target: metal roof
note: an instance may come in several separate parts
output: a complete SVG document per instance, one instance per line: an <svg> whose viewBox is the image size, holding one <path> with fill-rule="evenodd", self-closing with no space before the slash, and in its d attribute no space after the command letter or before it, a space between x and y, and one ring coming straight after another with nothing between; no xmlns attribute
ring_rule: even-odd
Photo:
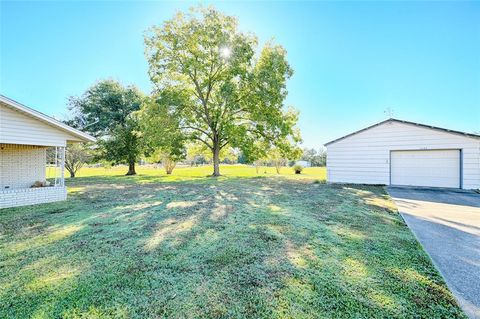
<svg viewBox="0 0 480 319"><path fill-rule="evenodd" d="M478 139L480 138L480 135L469 133L453 130L438 127L419 123L402 120L397 119L393 118L390 118L384 121L383 121L362 129L333 140L326 143L325 146L329 145L344 139L375 127L389 122L395 122L400 123L417 126L425 128L447 132L453 134L465 136Z"/></svg>

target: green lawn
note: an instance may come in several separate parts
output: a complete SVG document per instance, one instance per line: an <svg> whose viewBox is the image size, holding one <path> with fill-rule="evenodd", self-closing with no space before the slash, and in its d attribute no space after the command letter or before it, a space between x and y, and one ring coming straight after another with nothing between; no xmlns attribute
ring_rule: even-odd
<svg viewBox="0 0 480 319"><path fill-rule="evenodd" d="M179 167L174 170L172 175L168 176L163 169L150 167L141 166L137 167L137 174L147 177L150 182L159 177L158 181L168 181L189 180L201 178L202 179L212 174L213 170L212 165L206 165L197 167ZM264 176L262 177L278 176L274 167L266 167L264 166L259 168L259 172L257 175L255 167L244 165L221 165L221 171L222 177L255 177ZM318 167L305 168L301 175L295 175L292 167L283 167L281 170L281 176L289 178L300 179L311 179L326 180L326 169ZM87 167L80 170L78 177L107 176L122 176L128 171L127 167L123 166L119 166L111 168L95 168Z"/></svg>
<svg viewBox="0 0 480 319"><path fill-rule="evenodd" d="M161 170L139 169L139 175L134 177L121 176L125 169L84 169L75 180L68 180L69 201L0 211L0 318L199 318L369 318L373 317L462 318L462 314L441 278L406 226L382 187L335 186L318 183L325 175L324 169L312 168L300 176L292 175L290 169L283 169L288 176L276 177L271 170L257 178L253 167L231 166L222 168L225 178L205 178L212 168L181 168L167 178Z"/></svg>

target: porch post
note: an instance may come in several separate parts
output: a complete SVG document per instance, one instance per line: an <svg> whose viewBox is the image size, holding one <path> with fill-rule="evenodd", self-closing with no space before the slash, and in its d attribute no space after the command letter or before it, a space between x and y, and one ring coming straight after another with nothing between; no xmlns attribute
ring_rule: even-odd
<svg viewBox="0 0 480 319"><path fill-rule="evenodd" d="M60 169L61 167L61 177L60 184L62 187L65 186L64 172L65 170L65 161L66 147L62 147L61 150Z"/></svg>
<svg viewBox="0 0 480 319"><path fill-rule="evenodd" d="M58 155L58 146L55 146L55 155L54 172L54 186L57 186L58 180Z"/></svg>

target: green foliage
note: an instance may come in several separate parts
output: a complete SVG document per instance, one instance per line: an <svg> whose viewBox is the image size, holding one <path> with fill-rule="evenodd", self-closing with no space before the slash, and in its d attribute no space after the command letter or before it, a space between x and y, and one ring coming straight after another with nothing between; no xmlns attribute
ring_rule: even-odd
<svg viewBox="0 0 480 319"><path fill-rule="evenodd" d="M123 125L118 125L112 130L110 135L99 143L102 147L102 157L109 161L113 162L115 164L126 163L130 166L127 175L136 175L135 164L140 158L143 153L144 146L141 139L141 134L139 125L134 116L131 113Z"/></svg>
<svg viewBox="0 0 480 319"><path fill-rule="evenodd" d="M172 19L167 21L160 27L153 27L145 39L150 77L156 88L158 94L167 96L169 102L168 115L176 119L184 136L190 140L202 143L212 154L214 166L214 175L219 175L220 151L226 147L239 149L250 162L262 156L264 149L258 147L257 140L272 147L276 140L289 138L295 143L300 140L298 132L295 128L298 114L291 110L285 110L283 103L287 94L286 83L293 73L286 59L286 50L279 46L268 42L258 53L256 36L241 33L235 18L223 14L211 7L207 8L200 7L191 10L189 14L179 13Z"/></svg>
<svg viewBox="0 0 480 319"><path fill-rule="evenodd" d="M132 86L124 87L118 82L111 80L105 80L95 84L91 87L80 97L71 97L69 100L70 109L74 115L73 119L67 122L71 125L89 133L98 138L99 149L97 154L99 159L103 159L115 163L125 163L129 164L129 170L127 175L135 175L135 163L140 157L143 151L144 146L141 140L141 134L139 130L139 124L133 113L139 110L143 99L143 94L136 88Z"/></svg>
<svg viewBox="0 0 480 319"><path fill-rule="evenodd" d="M294 165L292 169L293 169L293 171L297 174L301 174L302 170L303 172L304 167L301 165L297 165L299 164L295 165Z"/></svg>
<svg viewBox="0 0 480 319"><path fill-rule="evenodd" d="M275 141L275 145L266 150L266 157L263 157L263 159L267 159L276 169L277 173L280 174L281 168L288 164L288 159L296 159L301 156L302 150L288 139L280 139Z"/></svg>
<svg viewBox="0 0 480 319"><path fill-rule="evenodd" d="M310 148L305 148L304 147L303 152L301 159L302 160L306 161L311 162L312 158L313 158L317 155L317 151L313 148L309 149Z"/></svg>
<svg viewBox="0 0 480 319"><path fill-rule="evenodd" d="M195 166L201 164L207 164L209 161L209 157L211 157L211 153L209 149L208 151L205 146L198 143L188 143L187 146L187 154L186 161L188 162L193 166Z"/></svg>
<svg viewBox="0 0 480 319"><path fill-rule="evenodd" d="M187 147L187 159L192 162L192 161L199 164L210 163L213 161L213 155L211 151L204 144L198 143L189 143ZM229 147L224 147L219 153L219 160L222 162L232 162L236 161L238 155L233 149Z"/></svg>
<svg viewBox="0 0 480 319"><path fill-rule="evenodd" d="M171 107L172 99L175 99L175 95L168 91L163 91L157 96L145 99L140 111L136 113L137 118L140 124L144 142L146 146L146 150L147 156L156 157L155 161L170 162L176 163L186 158L186 138L180 128L180 124L177 117L171 115L172 112Z"/></svg>
<svg viewBox="0 0 480 319"><path fill-rule="evenodd" d="M110 134L113 129L118 125L123 125L128 120L128 116L133 112L138 110L142 102L142 93L136 88L132 86L124 87L118 82L113 80L103 80L90 87L81 97L69 97L69 109L73 112L74 118L67 123L75 126L96 137L103 137Z"/></svg>
<svg viewBox="0 0 480 319"><path fill-rule="evenodd" d="M185 158L185 154L184 153L179 155L174 154L165 152L163 149L157 149L157 150L150 154L146 159L150 162L158 163L162 163L163 166L167 174L172 174L174 168L179 160Z"/></svg>
<svg viewBox="0 0 480 319"><path fill-rule="evenodd" d="M327 154L325 148L321 149L317 152L315 149L311 148L311 149L306 148L303 150L303 154L300 160L304 160L310 162L311 165L315 167L325 167L326 165L326 158Z"/></svg>

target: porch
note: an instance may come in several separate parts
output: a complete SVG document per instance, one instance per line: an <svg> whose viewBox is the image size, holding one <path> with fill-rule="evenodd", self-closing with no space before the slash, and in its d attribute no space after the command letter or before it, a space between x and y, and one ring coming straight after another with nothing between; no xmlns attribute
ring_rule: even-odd
<svg viewBox="0 0 480 319"><path fill-rule="evenodd" d="M5 144L0 144L0 209L10 207L29 205L66 200L67 192L64 181L65 153L65 147L61 146L50 147L37 145Z"/></svg>
<svg viewBox="0 0 480 319"><path fill-rule="evenodd" d="M49 186L51 187L33 188L25 188L9 189L0 191L0 209L4 208L38 204L59 201L67 200L67 190L65 186Z"/></svg>

